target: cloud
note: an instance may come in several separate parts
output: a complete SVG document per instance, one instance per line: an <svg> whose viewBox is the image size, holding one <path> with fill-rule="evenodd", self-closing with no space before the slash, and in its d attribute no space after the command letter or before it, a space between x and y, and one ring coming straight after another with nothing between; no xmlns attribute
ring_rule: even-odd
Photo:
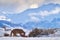
<svg viewBox="0 0 60 40"><path fill-rule="evenodd" d="M60 4L60 0L0 0L0 9L6 13L11 13L9 14L13 13L17 13L15 14L23 12L25 10L33 8L37 8L43 5L51 3Z"/></svg>
<svg viewBox="0 0 60 40"><path fill-rule="evenodd" d="M3 11L5 11L7 13L18 13L22 12L27 9L33 8L37 8L44 3L45 0L0 0L0 5Z"/></svg>
<svg viewBox="0 0 60 40"><path fill-rule="evenodd" d="M34 6L32 5L36 6L40 6L44 4L45 0L28 0L27 2L31 5L29 6Z"/></svg>
<svg viewBox="0 0 60 40"><path fill-rule="evenodd" d="M51 3L60 4L60 0L51 0Z"/></svg>
<svg viewBox="0 0 60 40"><path fill-rule="evenodd" d="M5 16L0 16L0 20L2 20L11 21L11 19L9 19Z"/></svg>
<svg viewBox="0 0 60 40"><path fill-rule="evenodd" d="M30 8L38 8L39 7L38 4L34 4L30 5Z"/></svg>
<svg viewBox="0 0 60 40"><path fill-rule="evenodd" d="M45 4L46 3L47 4L52 3L56 4L60 4L60 0L46 0Z"/></svg>
<svg viewBox="0 0 60 40"><path fill-rule="evenodd" d="M23 0L0 0L0 5L4 12L9 13L18 13L23 11L27 9L28 7L27 8L27 3Z"/></svg>

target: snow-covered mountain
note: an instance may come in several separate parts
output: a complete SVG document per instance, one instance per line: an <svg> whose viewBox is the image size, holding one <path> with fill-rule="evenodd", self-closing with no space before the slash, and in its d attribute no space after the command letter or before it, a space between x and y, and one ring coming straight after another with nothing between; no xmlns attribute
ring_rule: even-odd
<svg viewBox="0 0 60 40"><path fill-rule="evenodd" d="M35 22L31 21L24 23L26 24L19 23L21 24L15 24L11 22L3 20L0 20L0 27L10 25L8 26L13 27L19 27L17 26L22 27L26 29L39 28L59 28L60 24L60 18L54 18L56 19L52 20L52 22L44 21ZM7 25L5 25L5 24L6 24Z"/></svg>
<svg viewBox="0 0 60 40"><path fill-rule="evenodd" d="M0 20L0 27L9 25L10 27L21 26L23 25L20 24L15 24L11 22L3 20Z"/></svg>
<svg viewBox="0 0 60 40"><path fill-rule="evenodd" d="M46 10L46 11L50 11L56 8L56 7L60 7L60 5L59 4L53 4L53 3L50 3L51 4L44 5L38 8L35 8L35 9L27 9L27 10L25 10L25 11L14 16L17 16L18 15L18 18L17 18L18 21L20 19L22 21L22 23L25 23L23 24L23 27L27 28L27 29L30 29L35 27L40 27L40 28L55 28L55 27L59 27L60 26L59 23L55 23L58 22L59 19L60 19L59 15L60 16L60 14L51 14L51 15L47 16L43 19L43 18L42 19L40 15L39 16L38 15L35 15L35 16L34 15L32 16L33 17L33 16L39 18L39 21L36 23L36 21L33 21L30 18L29 14L32 14L35 13L38 14L40 11L45 11ZM51 7L49 7L50 5ZM26 20L27 22L25 22ZM55 16L53 17L53 16ZM51 20L51 19L53 19ZM57 21L55 22L55 21ZM20 22L20 21L19 21ZM53 21L54 21L54 22Z"/></svg>
<svg viewBox="0 0 60 40"><path fill-rule="evenodd" d="M11 14L5 15L13 20L11 21L15 23L21 23L19 22L25 23L26 21L30 21L31 20L29 14L33 14L34 13L39 14L40 11L44 12L45 10L49 12L52 10L55 10L55 8L59 8L60 6L59 4L57 4L49 3L51 4L43 5L41 7L33 9L28 9L22 12L22 13L15 14ZM37 15L34 16L37 17L41 20L42 20L40 14L39 16ZM53 15L50 15L51 18L53 18L53 16ZM57 15L54 16L55 17L57 17ZM46 19L45 17L44 21ZM60 15L59 13L58 15ZM47 18L49 18L48 16ZM16 19L17 17L17 21Z"/></svg>
<svg viewBox="0 0 60 40"><path fill-rule="evenodd" d="M36 17L39 18L39 21L37 22L36 21L33 21L30 18L29 14L32 14L35 13L38 14L38 12L40 12L40 11L44 11L44 10L50 11L56 8L56 7L60 7L60 5L59 4L53 4L53 3L47 4L47 5L43 5L40 7L39 8L35 8L35 9L27 9L27 10L25 10L24 12L18 14L8 14L8 16L6 15L8 18L9 16L12 17L12 20L15 20L16 22L15 23L9 22L10 21L0 20L0 27L4 26L5 24L11 26L11 27L17 27L17 26L20 26L20 27L26 28L26 29L30 29L35 27L40 27L40 28L55 28L55 27L59 27L60 26L60 17L59 16L60 16L60 14L53 15L53 14L46 17L43 20L40 15L38 17L37 15L34 16ZM53 19L53 20L49 20L49 19ZM15 20L17 18L17 20ZM19 19L20 21L18 21ZM22 23L20 23L21 21ZM16 23L18 23L17 25ZM55 16L53 17L53 16ZM13 18L13 17L15 17ZM28 21L26 22L26 21ZM50 6L50 7L49 7ZM15 19L14 19L15 18ZM18 22L17 22L18 21ZM18 23L19 22L19 23Z"/></svg>
<svg viewBox="0 0 60 40"><path fill-rule="evenodd" d="M36 22L30 21L24 24L23 26L27 28L27 29L36 28L60 28L59 25L60 27L60 18L53 18L55 19L51 21L53 22L46 21L42 21Z"/></svg>

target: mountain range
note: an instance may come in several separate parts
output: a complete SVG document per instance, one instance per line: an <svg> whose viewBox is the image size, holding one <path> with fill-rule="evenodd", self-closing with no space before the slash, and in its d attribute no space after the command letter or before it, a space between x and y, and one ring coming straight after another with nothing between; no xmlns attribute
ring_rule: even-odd
<svg viewBox="0 0 60 40"><path fill-rule="evenodd" d="M9 25L11 27L22 27L26 29L37 28L37 27L42 28L56 28L57 26L57 29L60 25L60 18L54 18L56 19L52 20L52 23L47 21L36 22L30 21L24 24L20 23L21 24L15 24L11 22L3 20L0 20L0 27L6 26ZM7 25L4 25L5 24Z"/></svg>
<svg viewBox="0 0 60 40"><path fill-rule="evenodd" d="M39 27L40 28L52 28L59 27L60 25L60 18L56 17L58 18L55 18L50 22L46 20L40 21L38 22L32 21L28 21L24 23L18 23L18 24L7 21L3 20L0 20L0 27L5 26L6 23L6 27L8 25L11 27L18 27L18 26L28 29ZM55 7L60 7L60 5L58 4L51 4L53 3L50 4L41 6L41 7L34 9L28 9L21 13L17 14L19 18L16 18L18 19L16 20L21 19L20 22L22 19L23 22L29 19L30 20L28 14L37 13L40 11L48 10L49 11L54 9ZM54 15L56 16L60 16L60 14L56 14L58 15ZM15 14L14 16L16 16ZM57 5L58 6L56 6L56 5ZM50 7L49 8L49 6L50 6ZM50 14L50 16L51 16L51 15ZM52 16L53 18L53 15ZM40 15L40 17L41 17L41 16Z"/></svg>

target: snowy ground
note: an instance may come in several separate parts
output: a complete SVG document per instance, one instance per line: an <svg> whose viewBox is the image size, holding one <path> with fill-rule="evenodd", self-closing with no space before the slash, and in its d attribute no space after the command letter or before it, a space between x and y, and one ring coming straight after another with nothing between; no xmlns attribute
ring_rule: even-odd
<svg viewBox="0 0 60 40"><path fill-rule="evenodd" d="M28 35L31 30L28 30L21 27L17 27L11 28L13 27L8 28L8 27L5 29L12 29L7 31L6 31L2 28L0 28L0 37L3 37L4 35L4 33L10 34L11 32L11 30L16 29L23 29L26 34L26 37Z"/></svg>
<svg viewBox="0 0 60 40"><path fill-rule="evenodd" d="M41 37L37 38L36 36L36 38L32 38L31 36L31 38L27 38L17 37L0 37L0 40L60 40L60 37Z"/></svg>
<svg viewBox="0 0 60 40"><path fill-rule="evenodd" d="M28 36L28 34L30 33L31 30L25 29L20 27L14 27L14 28L10 28L10 27L9 28L6 28L6 30L8 29L8 31L6 31L3 28L0 28L0 38L3 38L4 39L4 35L6 33L6 34L9 34L10 36L11 30L13 30L13 29L23 29L26 34L25 35ZM54 34L44 35L41 36L40 34L39 37L42 37L42 39L45 39L43 37L50 37L51 40L53 36L55 38L55 37L60 37L60 28L59 29L56 29L56 32ZM12 39L15 39L15 38L12 37L7 37L8 39L11 39L12 38ZM20 35L18 35L20 39L21 38L22 39L20 36ZM27 39L30 39L30 38L27 38ZM18 39L17 37L16 39ZM40 40L41 38L39 38ZM12 29L10 30L10 29ZM32 38L33 39L33 38ZM35 39L35 38L34 38ZM38 38L37 38L38 39Z"/></svg>

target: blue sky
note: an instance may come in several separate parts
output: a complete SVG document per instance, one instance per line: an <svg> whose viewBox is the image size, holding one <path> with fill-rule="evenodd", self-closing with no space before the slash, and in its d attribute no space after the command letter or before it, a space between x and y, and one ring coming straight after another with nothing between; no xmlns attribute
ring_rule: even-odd
<svg viewBox="0 0 60 40"><path fill-rule="evenodd" d="M13 23L19 24L19 23L25 23L30 21L34 21L34 22L48 21L48 23L51 23L55 25L57 24L60 24L60 23L59 23L60 21L58 22L58 20L57 20L57 23L55 21L54 22L52 22L53 20L58 19L60 18L60 0L9 0L9 1L8 0L5 0L5 1L4 0L0 0L0 20L6 20L6 21L9 21ZM55 23L54 22L55 22ZM48 24L49 25L49 24ZM60 25L59 26L60 26Z"/></svg>

